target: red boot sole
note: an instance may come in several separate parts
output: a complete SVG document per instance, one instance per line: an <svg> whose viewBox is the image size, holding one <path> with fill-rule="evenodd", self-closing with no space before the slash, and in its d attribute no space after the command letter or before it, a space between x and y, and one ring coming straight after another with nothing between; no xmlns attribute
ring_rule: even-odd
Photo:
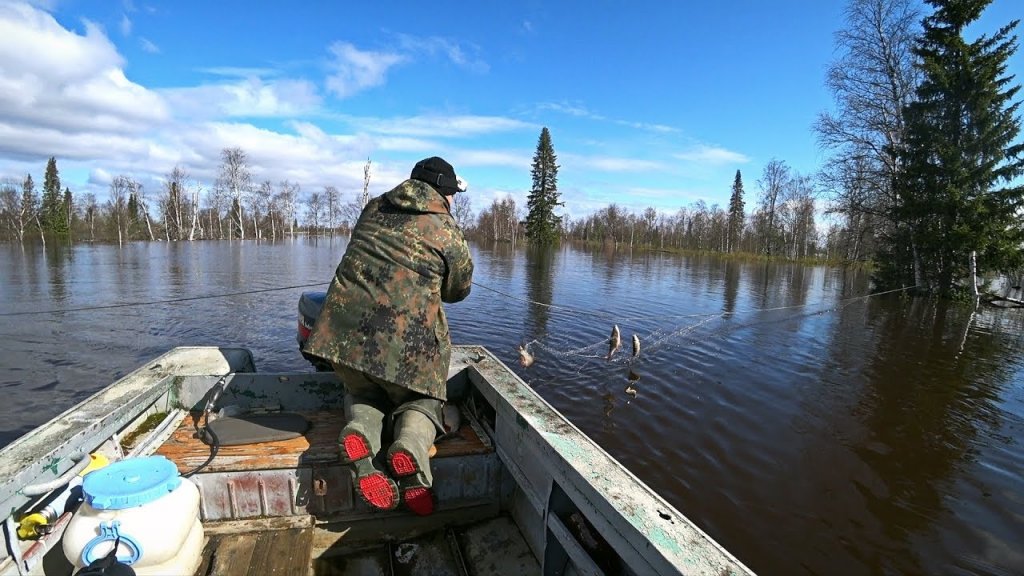
<svg viewBox="0 0 1024 576"><path fill-rule="evenodd" d="M397 451L391 454L390 461L390 466L396 477L403 477L412 475L417 473L418 471L415 461L410 454L404 451Z"/></svg>
<svg viewBox="0 0 1024 576"><path fill-rule="evenodd" d="M342 441L346 456L350 462L364 458L370 455L368 446L365 440L357 434L347 434Z"/></svg>
<svg viewBox="0 0 1024 576"><path fill-rule="evenodd" d="M434 510L434 501L431 489L422 487L407 488L404 493L403 499L407 507L415 514L422 516L426 516L432 514Z"/></svg>
<svg viewBox="0 0 1024 576"><path fill-rule="evenodd" d="M394 509L397 505L397 488L393 482L382 473L377 472L358 479L359 490L364 500L374 507L383 510L389 510Z"/></svg>

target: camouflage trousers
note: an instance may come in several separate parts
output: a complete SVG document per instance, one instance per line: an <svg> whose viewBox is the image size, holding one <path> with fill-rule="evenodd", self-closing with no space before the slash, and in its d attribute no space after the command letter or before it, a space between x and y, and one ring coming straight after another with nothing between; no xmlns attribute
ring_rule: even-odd
<svg viewBox="0 0 1024 576"><path fill-rule="evenodd" d="M346 424L338 441L354 431L364 436L367 440L378 470L387 470L378 463L383 461L388 447L392 441L399 441L414 457L420 470L416 477L409 480L414 484L429 488L433 485L429 462L429 450L436 437L443 432L442 421L442 402L360 371L335 363L334 368L345 389L345 410Z"/></svg>

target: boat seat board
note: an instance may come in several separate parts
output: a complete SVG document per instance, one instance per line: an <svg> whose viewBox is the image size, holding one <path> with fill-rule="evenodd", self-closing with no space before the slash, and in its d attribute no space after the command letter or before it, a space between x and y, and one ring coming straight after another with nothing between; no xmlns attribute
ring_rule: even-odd
<svg viewBox="0 0 1024 576"><path fill-rule="evenodd" d="M216 456L202 472L231 472L276 469L293 469L298 467L337 463L339 459L338 438L345 423L343 415L337 411L300 412L311 424L305 434L292 439L252 444L219 447ZM194 415L188 415L171 436L156 452L174 462L183 474L203 464L210 457L211 447L195 436ZM468 418L464 418L458 433L449 436L437 443L438 452L435 458L493 453L493 446L483 440Z"/></svg>
<svg viewBox="0 0 1024 576"><path fill-rule="evenodd" d="M307 527L282 530L274 530L210 536L204 548L202 561L194 576L307 576L310 571L314 528Z"/></svg>

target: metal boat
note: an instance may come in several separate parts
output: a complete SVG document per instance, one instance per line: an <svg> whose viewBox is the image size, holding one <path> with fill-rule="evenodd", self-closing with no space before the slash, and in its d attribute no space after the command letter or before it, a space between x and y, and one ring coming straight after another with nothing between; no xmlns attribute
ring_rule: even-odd
<svg viewBox="0 0 1024 576"><path fill-rule="evenodd" d="M82 472L95 457L115 462L155 456L165 457L198 488L203 544L194 574L239 575L254 574L685 574L714 576L752 574L749 569L574 426L488 350L479 346L454 346L448 378L449 403L459 407L461 425L439 443L432 464L437 504L434 514L422 517L400 509L384 512L370 509L355 493L350 471L339 462L337 440L344 421L343 388L332 371L261 373L248 349L219 347L179 347L159 356L0 451L0 505L6 514L0 575L30 574L65 575L75 571L61 540L83 508ZM286 416L306 424L286 438L219 446L202 431L218 421L248 424L281 421ZM121 559L123 540L108 543ZM167 519L152 517L153 526L159 528Z"/></svg>

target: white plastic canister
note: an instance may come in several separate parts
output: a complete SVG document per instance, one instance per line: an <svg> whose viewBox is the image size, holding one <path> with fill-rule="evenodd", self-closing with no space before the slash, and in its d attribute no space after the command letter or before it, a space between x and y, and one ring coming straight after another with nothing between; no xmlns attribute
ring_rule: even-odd
<svg viewBox="0 0 1024 576"><path fill-rule="evenodd" d="M180 477L174 464L162 455L122 460L86 475L83 482L83 503L69 524L63 538L63 549L68 559L77 569L107 555L119 538L117 557L120 562L130 565L138 575L165 574L168 567L173 566L176 573L193 573L200 563L203 545L203 530L199 517L200 494L192 481Z"/></svg>

